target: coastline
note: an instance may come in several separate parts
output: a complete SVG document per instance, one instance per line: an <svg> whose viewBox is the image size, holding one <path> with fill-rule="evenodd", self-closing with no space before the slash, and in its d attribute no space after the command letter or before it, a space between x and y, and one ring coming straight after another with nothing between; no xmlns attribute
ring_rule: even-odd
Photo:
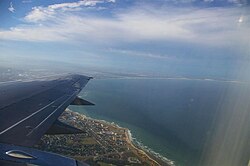
<svg viewBox="0 0 250 166"><path fill-rule="evenodd" d="M164 166L174 166L173 162L169 160L164 160L161 156L137 141L133 138L131 133L128 128L122 127L113 122L109 122L104 120L95 119L84 114L83 113L71 111L70 109L66 109L63 113L59 118L60 121L73 127L75 127L85 132L82 133L74 134L44 135L40 141L35 147L41 150L46 151L57 153L62 155L67 156L86 163L103 166L108 164L121 165L131 165Z"/></svg>
<svg viewBox="0 0 250 166"><path fill-rule="evenodd" d="M133 142L130 138L129 133L129 129L125 128L124 128L126 132L127 140L127 141L130 145L130 146L136 150L138 154L139 153L140 153L146 156L153 166L154 165L161 165L158 161L152 158L152 156L151 156L143 150L140 148L136 147L133 143Z"/></svg>
<svg viewBox="0 0 250 166"><path fill-rule="evenodd" d="M101 120L92 118L85 115L81 113L77 113L83 116L88 119L89 119L103 123L107 124L120 129L124 129L126 135L126 139L129 145L130 146L139 154L146 156L149 161L151 161L151 165L170 166L174 166L174 162L162 156L159 156L159 154L151 150L145 148L142 144L143 143L136 142L136 138L133 138L132 135L131 131L127 128L122 127L117 124L113 122L109 122L105 120Z"/></svg>
<svg viewBox="0 0 250 166"><path fill-rule="evenodd" d="M134 147L137 148L142 149L142 151L144 151L149 157L150 158L155 161L160 165L163 165L174 166L174 161L172 161L164 157L150 149L146 148L143 144L137 141L136 138L133 138L131 133L129 129L128 128L128 132L130 136L131 145L132 143Z"/></svg>

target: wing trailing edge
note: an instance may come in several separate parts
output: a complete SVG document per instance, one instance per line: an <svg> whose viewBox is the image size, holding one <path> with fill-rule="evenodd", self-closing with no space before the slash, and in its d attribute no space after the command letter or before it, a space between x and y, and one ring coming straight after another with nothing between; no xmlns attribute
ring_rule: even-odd
<svg viewBox="0 0 250 166"><path fill-rule="evenodd" d="M85 131L79 129L64 123L58 120L56 120L49 130L45 133L49 135L65 134L76 134L85 133Z"/></svg>
<svg viewBox="0 0 250 166"><path fill-rule="evenodd" d="M70 105L96 105L92 103L77 96L75 99Z"/></svg>

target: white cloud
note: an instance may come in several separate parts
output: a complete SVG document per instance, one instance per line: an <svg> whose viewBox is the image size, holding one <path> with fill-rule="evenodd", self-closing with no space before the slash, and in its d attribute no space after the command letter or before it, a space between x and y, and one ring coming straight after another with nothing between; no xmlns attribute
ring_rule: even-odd
<svg viewBox="0 0 250 166"><path fill-rule="evenodd" d="M12 40L35 41L74 41L83 40L91 42L110 43L115 44L121 42L133 42L156 41L162 42L167 41L179 41L188 43L205 44L217 46L238 45L247 43L249 40L246 34L250 34L249 25L244 22L239 26L238 21L239 17L244 15L241 9L237 8L222 8L200 9L194 8L182 9L166 7L158 8L150 6L136 6L127 10L113 11L113 17L108 18L96 15L81 16L76 13L70 11L67 9L76 9L80 7L94 6L98 3L105 3L102 1L95 1L85 0L80 2L56 4L46 7L34 7L30 13L25 17L26 25L20 25L9 30L0 30L0 39ZM108 0L104 2L110 2L110 0ZM27 23L32 22L32 24Z"/></svg>
<svg viewBox="0 0 250 166"><path fill-rule="evenodd" d="M81 9L81 7L93 7L97 5L98 3L102 3L106 2L106 1L104 0L80 0L80 1L68 3L63 3L50 5L47 7L43 7L39 6L37 7L33 7L31 12L26 15L25 20L29 22L31 22L44 21L44 20L52 18L56 13L59 14L57 13L68 11L76 11ZM109 0L107 0L107 3L108 2L112 2Z"/></svg>
<svg viewBox="0 0 250 166"><path fill-rule="evenodd" d="M10 2L10 8L9 6L8 10L13 13L15 12L14 6L13 8L13 4L14 3Z"/></svg>
<svg viewBox="0 0 250 166"><path fill-rule="evenodd" d="M63 9L72 8L76 8L82 6L94 6L98 3L103 3L103 1L99 0L83 0L81 1L69 3L66 3L56 4L48 6L49 9L54 9L52 10L59 9Z"/></svg>
<svg viewBox="0 0 250 166"><path fill-rule="evenodd" d="M36 26L35 28L33 27L24 27L12 28L9 30L8 31L0 30L0 38L3 39L8 40L27 41L35 41L33 42L42 41L52 41L50 42L57 41L65 41L68 39L62 36L64 35L58 33L57 29L53 28L46 27L42 26Z"/></svg>
<svg viewBox="0 0 250 166"><path fill-rule="evenodd" d="M132 50L116 49L111 48L107 50L109 51L107 52L112 53L121 54L125 55L136 56L144 57L153 58L168 58L171 56L158 54L155 53L145 52Z"/></svg>
<svg viewBox="0 0 250 166"><path fill-rule="evenodd" d="M24 19L29 22L36 22L46 20L51 18L55 13L53 10L46 9L42 7L33 7L31 12L27 15L26 15Z"/></svg>

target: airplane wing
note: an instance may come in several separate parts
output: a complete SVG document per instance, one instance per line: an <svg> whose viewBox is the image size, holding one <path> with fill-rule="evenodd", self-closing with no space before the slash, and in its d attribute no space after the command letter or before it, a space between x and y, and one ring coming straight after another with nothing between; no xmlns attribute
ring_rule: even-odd
<svg viewBox="0 0 250 166"><path fill-rule="evenodd" d="M45 79L33 81L21 81L0 83L0 165L15 165L12 163L21 164L50 165L55 165L55 162L60 165L70 165L69 162L73 166L80 165L80 163L74 160L55 154L44 152L30 148L32 146L47 132L52 133L50 132L61 133L65 128L65 132L69 131L74 133L74 128L61 123L57 119L62 113L71 103L75 105L77 103L89 105L93 103L91 103L79 98L77 96L90 79L90 77L79 75L70 75L55 79Z"/></svg>

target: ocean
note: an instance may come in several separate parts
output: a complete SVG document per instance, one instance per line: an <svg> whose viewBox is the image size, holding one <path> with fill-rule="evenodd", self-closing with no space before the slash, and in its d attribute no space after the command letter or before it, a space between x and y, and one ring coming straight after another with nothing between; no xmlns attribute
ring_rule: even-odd
<svg viewBox="0 0 250 166"><path fill-rule="evenodd" d="M175 165L189 165L191 166L198 165L206 141L213 130L212 124L221 101L227 90L239 85L238 83L210 80L174 79L155 79L133 78L126 78L122 79L95 79L91 80L80 94L81 97L96 104L95 106L70 106L70 109L84 114L93 118L100 119L115 123L120 126L128 128L131 132L135 142L148 150L152 151L156 154L174 161Z"/></svg>

